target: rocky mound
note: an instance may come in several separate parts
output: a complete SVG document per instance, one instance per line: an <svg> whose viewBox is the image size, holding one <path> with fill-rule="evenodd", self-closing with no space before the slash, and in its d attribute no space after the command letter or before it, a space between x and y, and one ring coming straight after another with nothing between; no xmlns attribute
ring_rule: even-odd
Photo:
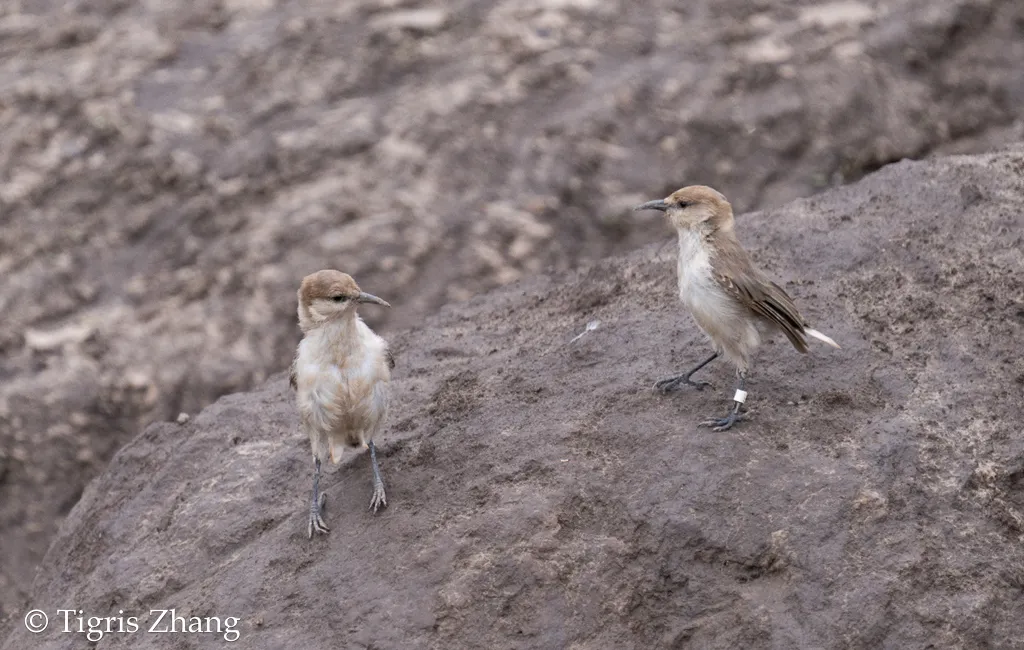
<svg viewBox="0 0 1024 650"><path fill-rule="evenodd" d="M727 407L733 376L724 364L710 370L715 390L660 396L650 389L655 379L701 358L708 348L674 299L673 249L653 246L570 275L530 280L444 309L419 327L390 335L398 359L396 408L379 450L391 506L376 517L366 511L370 482L366 457L352 456L327 475L329 537L304 538L311 463L285 378L279 374L253 392L223 397L186 424L156 423L118 452L64 521L35 584L31 604L50 613L72 606L94 616L137 616L143 631L153 620L150 610L175 608L180 616L236 617L245 647L741 648L1015 647L1024 619L1024 443L1020 434L1024 366L1018 345L1024 336L1024 146L1002 153L894 164L856 184L776 209L739 215L737 231L764 268L788 288L812 320L844 346L799 356L782 340L763 348L750 383L752 418L720 435L695 425ZM217 635L139 633L106 634L102 647L220 647ZM17 622L3 648L81 648L81 634L29 633ZM666 232L661 220L637 216L644 231ZM569 344L593 319L601 325Z"/></svg>

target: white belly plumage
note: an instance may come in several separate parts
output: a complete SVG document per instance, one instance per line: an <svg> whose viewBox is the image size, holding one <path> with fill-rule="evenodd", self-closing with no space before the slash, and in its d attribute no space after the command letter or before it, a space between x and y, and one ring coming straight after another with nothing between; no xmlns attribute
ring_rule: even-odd
<svg viewBox="0 0 1024 650"><path fill-rule="evenodd" d="M714 279L707 250L701 245L696 233L680 233L679 242L678 277L680 298L702 331L707 335L715 349L741 369L745 369L749 366L751 354L760 342L760 334L756 320L748 317L742 311L743 307L725 292Z"/></svg>
<svg viewBox="0 0 1024 650"><path fill-rule="evenodd" d="M389 399L389 373L379 357L383 357L383 350L374 346L364 352L360 358L347 358L344 369L330 361L331 356L318 349L300 350L300 361L296 369L299 409L310 435L314 457L329 457L334 463L339 461L343 447L365 446L374 437L387 415ZM328 342L307 338L300 345L318 347Z"/></svg>

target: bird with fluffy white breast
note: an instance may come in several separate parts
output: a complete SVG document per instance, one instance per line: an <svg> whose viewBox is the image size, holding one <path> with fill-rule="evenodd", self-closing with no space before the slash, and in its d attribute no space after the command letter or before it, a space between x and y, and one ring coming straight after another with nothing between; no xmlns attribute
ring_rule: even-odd
<svg viewBox="0 0 1024 650"><path fill-rule="evenodd" d="M738 381L732 409L724 418L714 418L701 423L718 431L729 429L742 417L741 408L746 399L746 381L754 352L765 335L781 331L799 353L807 353L807 337L815 338L835 348L840 348L832 339L809 326L785 291L756 268L736 237L732 207L722 194L708 186L689 186L676 191L666 198L647 202L633 209L663 211L678 233L678 284L680 298L700 328L709 337L715 353L687 372L658 381L655 387L665 393L685 384L701 389L709 383L691 379L692 375L721 355L736 367Z"/></svg>
<svg viewBox="0 0 1024 650"><path fill-rule="evenodd" d="M390 307L389 303L371 294L362 291L350 275L335 270L321 270L304 278L298 291L298 319L303 335L290 370L290 384L295 391L302 425L310 440L315 467L307 534L330 532L321 515L326 495L320 491L321 465L327 458L338 464L344 447L368 449L373 473L373 490L369 507L375 512L387 503L373 439L386 419L390 398L390 381L394 360L387 343L367 326L357 314L357 305L367 303Z"/></svg>

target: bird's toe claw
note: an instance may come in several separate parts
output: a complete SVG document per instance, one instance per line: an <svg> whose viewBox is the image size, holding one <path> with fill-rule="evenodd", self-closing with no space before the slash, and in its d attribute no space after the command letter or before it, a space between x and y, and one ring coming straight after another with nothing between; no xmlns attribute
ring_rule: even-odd
<svg viewBox="0 0 1024 650"><path fill-rule="evenodd" d="M707 426L712 428L712 431L719 432L731 429L734 424L744 418L743 415L739 413L732 413L728 416L723 418L711 418L700 423L700 426Z"/></svg>
<svg viewBox="0 0 1024 650"><path fill-rule="evenodd" d="M664 394L676 389L681 380L676 377L658 380L655 385L655 389Z"/></svg>
<svg viewBox="0 0 1024 650"><path fill-rule="evenodd" d="M307 533L309 538L312 538L314 532L322 534L327 534L330 530L319 513L315 514L311 514L310 516Z"/></svg>
<svg viewBox="0 0 1024 650"><path fill-rule="evenodd" d="M731 427L732 423L726 418L711 418L713 419L706 420L700 423L700 426L711 427L713 431L717 432L726 430Z"/></svg>
<svg viewBox="0 0 1024 650"><path fill-rule="evenodd" d="M316 503L315 508L310 508L307 532L307 536L311 539L314 533L327 534L330 530L326 524L322 516L322 510L324 506L326 498L325 493L321 493Z"/></svg>
<svg viewBox="0 0 1024 650"><path fill-rule="evenodd" d="M383 485L376 485L371 499L369 508L375 513L382 507L387 507L386 496Z"/></svg>
<svg viewBox="0 0 1024 650"><path fill-rule="evenodd" d="M314 532L322 534L326 534L329 532L329 528L323 523L322 518L318 521L312 517L311 517L308 524L307 531L307 535L308 539L312 539Z"/></svg>
<svg viewBox="0 0 1024 650"><path fill-rule="evenodd" d="M711 386L711 382L700 380L692 380L684 376L672 377L660 380L655 385L655 389L664 394L677 389L680 385L685 384L693 387L698 390L703 390L703 388Z"/></svg>

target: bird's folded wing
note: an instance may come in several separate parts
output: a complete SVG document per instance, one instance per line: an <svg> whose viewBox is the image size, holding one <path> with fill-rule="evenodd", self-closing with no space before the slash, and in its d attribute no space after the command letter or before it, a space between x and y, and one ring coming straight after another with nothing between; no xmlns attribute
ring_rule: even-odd
<svg viewBox="0 0 1024 650"><path fill-rule="evenodd" d="M297 370L298 354L298 350L296 350L296 353L290 366L289 371L289 384L293 390L297 390Z"/></svg>
<svg viewBox="0 0 1024 650"><path fill-rule="evenodd" d="M736 274L731 278L716 272L714 276L722 288L748 308L779 327L798 351L804 353L808 350L804 333L805 324L793 301L781 287L754 271Z"/></svg>

